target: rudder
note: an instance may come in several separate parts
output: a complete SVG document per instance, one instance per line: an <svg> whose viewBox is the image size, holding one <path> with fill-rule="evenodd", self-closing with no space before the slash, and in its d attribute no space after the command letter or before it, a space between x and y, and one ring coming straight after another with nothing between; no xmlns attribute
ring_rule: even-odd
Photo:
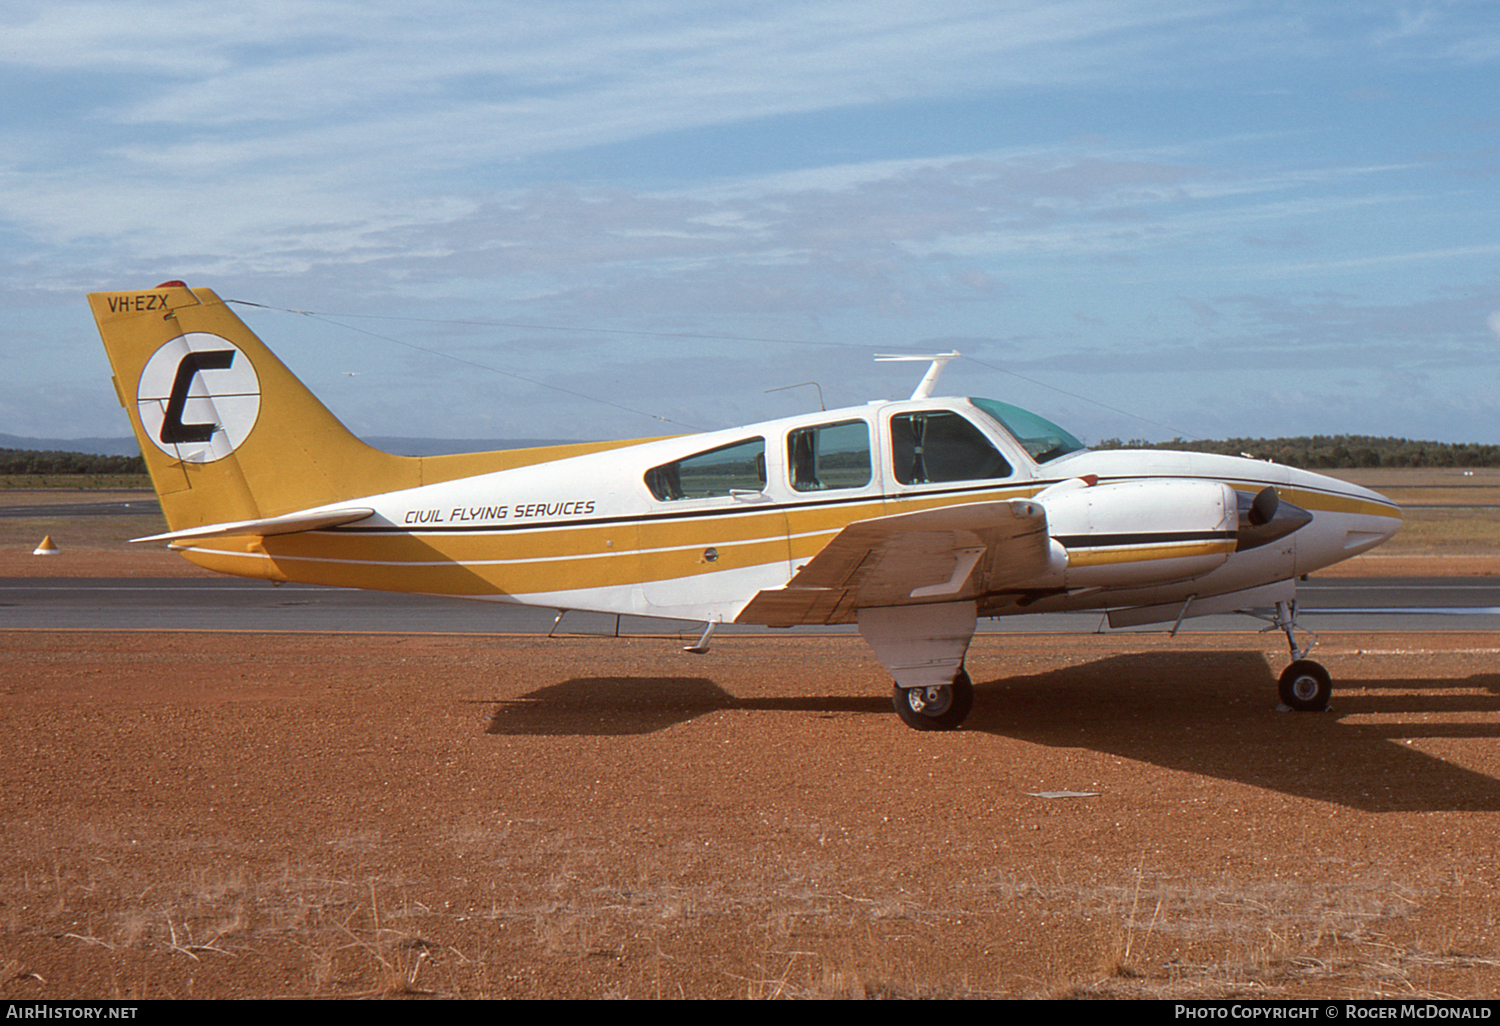
<svg viewBox="0 0 1500 1026"><path fill-rule="evenodd" d="M145 292L90 293L89 302L114 372L116 392L129 417L171 530L273 516L362 495L422 484L422 459L391 455L366 445L349 432L212 291L169 282Z"/></svg>
<svg viewBox="0 0 1500 1026"><path fill-rule="evenodd" d="M92 293L88 299L113 369L117 397L127 411L171 531L270 518L356 498L628 446L648 439L619 440L423 457L396 456L371 447L354 436L210 289L192 289L175 280L148 291Z"/></svg>

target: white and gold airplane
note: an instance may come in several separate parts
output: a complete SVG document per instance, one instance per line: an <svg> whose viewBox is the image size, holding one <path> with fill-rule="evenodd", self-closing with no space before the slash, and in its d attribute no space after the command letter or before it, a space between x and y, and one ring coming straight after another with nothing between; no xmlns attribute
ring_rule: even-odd
<svg viewBox="0 0 1500 1026"><path fill-rule="evenodd" d="M1296 710L1324 710L1331 691L1330 675L1298 646L1295 579L1370 549L1397 531L1401 513L1379 494L1322 475L1246 458L1164 451L1089 451L1063 429L1017 407L988 399L931 397L945 357L937 357L913 397L693 435L430 457L400 457L373 449L352 436L214 293L173 281L147 291L93 293L88 298L170 530L156 537L199 566L232 575L705 622L701 652L718 624L854 624L895 680L893 703L903 722L917 729L952 730L969 714L974 692L963 662L979 616L1105 609L1113 626L1179 622L1185 617L1239 611L1261 616L1286 634L1293 661L1279 681L1282 701Z"/></svg>

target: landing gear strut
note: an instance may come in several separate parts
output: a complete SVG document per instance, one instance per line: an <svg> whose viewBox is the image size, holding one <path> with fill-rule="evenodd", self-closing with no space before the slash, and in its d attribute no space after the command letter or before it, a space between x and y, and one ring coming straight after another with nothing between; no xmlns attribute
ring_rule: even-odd
<svg viewBox="0 0 1500 1026"><path fill-rule="evenodd" d="M976 602L971 600L905 606L860 608L857 612L859 631L894 680L893 705L899 717L909 728L926 731L945 731L957 728L969 713L973 704L973 685L964 668L964 658L976 625Z"/></svg>
<svg viewBox="0 0 1500 1026"><path fill-rule="evenodd" d="M974 697L972 681L964 668L960 668L951 684L934 686L903 688L898 685L894 687L892 699L895 710L900 718L910 728L925 731L946 731L956 729L971 711Z"/></svg>
<svg viewBox="0 0 1500 1026"><path fill-rule="evenodd" d="M1332 691L1332 682L1328 671L1320 663L1304 658L1316 643L1316 635L1306 631L1311 639L1305 648L1298 645L1296 634L1296 602L1276 603L1271 629L1281 629L1286 635L1293 661L1280 676L1278 683L1279 694L1283 704L1292 710L1306 712L1322 712L1328 709Z"/></svg>

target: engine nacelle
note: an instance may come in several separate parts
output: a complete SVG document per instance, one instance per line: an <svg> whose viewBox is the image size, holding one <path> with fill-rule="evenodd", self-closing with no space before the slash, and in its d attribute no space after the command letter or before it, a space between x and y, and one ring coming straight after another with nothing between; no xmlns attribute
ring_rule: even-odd
<svg viewBox="0 0 1500 1026"><path fill-rule="evenodd" d="M1235 490L1225 483L1189 479L1158 479L1090 485L1080 478L1051 487L1034 498L1045 507L1055 563L1065 560L1064 578L1067 589L1095 587L1112 588L1174 583L1199 577L1221 566L1236 549L1239 520L1239 502Z"/></svg>

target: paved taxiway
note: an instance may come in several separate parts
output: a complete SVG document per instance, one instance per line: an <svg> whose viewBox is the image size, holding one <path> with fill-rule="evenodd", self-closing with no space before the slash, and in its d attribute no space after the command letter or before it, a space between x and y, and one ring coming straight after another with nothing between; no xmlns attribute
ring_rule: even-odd
<svg viewBox="0 0 1500 1026"><path fill-rule="evenodd" d="M0 578L0 629L338 631L533 634L552 630L556 611L500 604L291 584L280 586L229 578ZM1500 630L1500 578L1331 578L1304 582L1299 588L1302 626L1310 630ZM1099 613L1070 613L981 620L979 632L1096 631L1102 619ZM621 634L678 634L696 637L698 624L624 616L617 625ZM560 633L607 634L617 631L615 616L569 613L557 628ZM1256 630L1256 621L1242 616L1213 616L1184 621L1182 630ZM765 628L724 626L723 633L780 633ZM845 628L803 628L804 634L853 631ZM1166 624L1141 630L1163 630Z"/></svg>
<svg viewBox="0 0 1500 1026"><path fill-rule="evenodd" d="M155 498L83 503L66 502L26 505L0 506L0 519L94 516L136 516L161 515L161 508L159 502Z"/></svg>

